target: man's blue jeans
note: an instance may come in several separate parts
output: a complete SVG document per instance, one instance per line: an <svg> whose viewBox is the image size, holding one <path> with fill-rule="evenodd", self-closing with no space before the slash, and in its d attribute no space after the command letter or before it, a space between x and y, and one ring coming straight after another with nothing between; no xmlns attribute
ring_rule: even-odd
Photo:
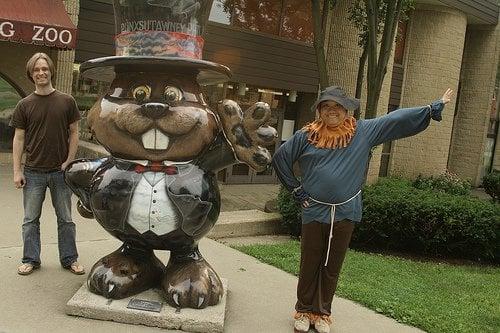
<svg viewBox="0 0 500 333"><path fill-rule="evenodd" d="M26 181L26 183L23 189L24 217L22 229L23 243L23 263L30 263L36 266L41 264L40 257L41 246L40 237L40 217L47 187L49 188L54 209L57 217L58 239L58 243L60 262L63 267L69 267L78 257L75 240L76 230L71 217L71 191L64 181L64 175L62 171L57 171L46 173L38 172L25 169L24 173Z"/></svg>

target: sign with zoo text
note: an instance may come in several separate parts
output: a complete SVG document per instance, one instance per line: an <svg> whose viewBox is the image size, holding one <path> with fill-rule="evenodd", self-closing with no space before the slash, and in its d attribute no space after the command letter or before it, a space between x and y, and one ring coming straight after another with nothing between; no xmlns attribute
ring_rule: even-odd
<svg viewBox="0 0 500 333"><path fill-rule="evenodd" d="M53 25L40 24L36 23L11 20L6 20L0 19L0 40L3 40L48 46L60 48L75 48L76 42L76 29L69 27L65 27Z"/></svg>

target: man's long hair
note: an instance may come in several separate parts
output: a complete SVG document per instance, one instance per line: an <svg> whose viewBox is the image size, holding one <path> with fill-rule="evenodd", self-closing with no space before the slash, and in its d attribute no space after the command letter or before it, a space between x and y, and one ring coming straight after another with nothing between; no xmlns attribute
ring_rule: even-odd
<svg viewBox="0 0 500 333"><path fill-rule="evenodd" d="M28 61L26 65L26 74L32 83L35 83L32 77L35 65L36 62L40 59L44 59L47 63L49 67L49 69L51 73L51 77L52 79L55 75L55 69L54 64L52 60L47 54L42 52L38 52L33 55Z"/></svg>

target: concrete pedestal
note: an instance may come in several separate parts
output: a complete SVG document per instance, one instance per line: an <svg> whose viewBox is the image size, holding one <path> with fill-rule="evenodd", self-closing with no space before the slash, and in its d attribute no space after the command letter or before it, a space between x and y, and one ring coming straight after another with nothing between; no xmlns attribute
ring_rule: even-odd
<svg viewBox="0 0 500 333"><path fill-rule="evenodd" d="M94 319L113 321L130 324L139 324L149 326L181 330L188 332L223 332L227 294L227 279L222 279L224 290L224 294L219 304L215 306L210 306L202 310L186 308L178 310L166 304L159 290L152 289L131 297L119 300L115 300L107 299L99 295L94 294L89 291L85 283L68 302L66 306L66 313L69 315L79 316ZM160 312L153 312L126 308L132 298L163 303Z"/></svg>

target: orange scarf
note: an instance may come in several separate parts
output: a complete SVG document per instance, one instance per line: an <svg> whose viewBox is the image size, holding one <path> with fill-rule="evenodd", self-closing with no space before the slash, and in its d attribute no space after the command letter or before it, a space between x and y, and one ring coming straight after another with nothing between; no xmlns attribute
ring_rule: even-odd
<svg viewBox="0 0 500 333"><path fill-rule="evenodd" d="M318 148L326 148L331 149L340 148L344 148L348 146L355 132L356 126L356 119L352 116L346 118L343 123L335 127L327 127L320 118L304 126L303 129L308 132L308 141Z"/></svg>

